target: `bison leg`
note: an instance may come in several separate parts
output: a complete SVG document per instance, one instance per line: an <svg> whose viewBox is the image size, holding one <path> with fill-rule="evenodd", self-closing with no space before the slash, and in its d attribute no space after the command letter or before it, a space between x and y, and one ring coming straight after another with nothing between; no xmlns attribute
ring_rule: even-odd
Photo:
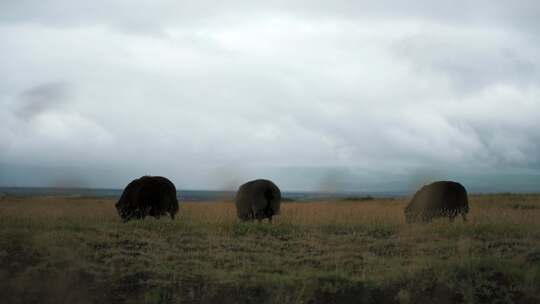
<svg viewBox="0 0 540 304"><path fill-rule="evenodd" d="M466 222L467 222L466 213L462 212L464 213L461 213L463 221Z"/></svg>
<svg viewBox="0 0 540 304"><path fill-rule="evenodd" d="M174 220L175 218L175 214L171 212L170 214L171 220Z"/></svg>
<svg viewBox="0 0 540 304"><path fill-rule="evenodd" d="M271 215L267 218L269 219L269 223L272 223L272 216Z"/></svg>

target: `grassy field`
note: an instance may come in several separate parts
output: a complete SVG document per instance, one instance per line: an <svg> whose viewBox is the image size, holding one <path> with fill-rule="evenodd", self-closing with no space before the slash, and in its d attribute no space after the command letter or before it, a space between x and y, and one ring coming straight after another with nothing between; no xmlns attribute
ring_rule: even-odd
<svg viewBox="0 0 540 304"><path fill-rule="evenodd" d="M233 202L207 203L181 203L179 215L175 222L169 219L137 221L122 224L117 215L113 200L86 198L23 198L5 197L0 203L0 303L346 303L540 303L540 195L510 195L500 194L471 196L471 210L468 223L439 220L429 224L405 224L403 214L406 199L378 199L363 201L342 201L294 202L282 204L282 214L272 223L237 224Z"/></svg>

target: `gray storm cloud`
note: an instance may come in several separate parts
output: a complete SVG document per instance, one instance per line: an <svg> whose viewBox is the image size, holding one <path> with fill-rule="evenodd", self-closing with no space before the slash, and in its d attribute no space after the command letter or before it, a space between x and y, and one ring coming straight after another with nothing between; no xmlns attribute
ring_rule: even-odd
<svg viewBox="0 0 540 304"><path fill-rule="evenodd" d="M35 86L24 91L20 94L18 99L19 103L16 113L19 116L23 119L27 120L48 110L52 110L65 102L68 97L67 86L61 83L48 83Z"/></svg>
<svg viewBox="0 0 540 304"><path fill-rule="evenodd" d="M48 185L68 180L95 187L120 187L136 175L157 174L170 176L180 188L232 188L249 178L265 177L274 179L285 190L408 190L429 179L460 178L479 191L532 191L540 186L540 47L538 14L540 6L536 1L460 1L449 4L424 0L411 3L352 1L275 1L262 5L248 0L218 4L201 1L190 4L174 1L94 1L90 3L58 0L50 1L13 1L0 4L0 142L0 185Z"/></svg>

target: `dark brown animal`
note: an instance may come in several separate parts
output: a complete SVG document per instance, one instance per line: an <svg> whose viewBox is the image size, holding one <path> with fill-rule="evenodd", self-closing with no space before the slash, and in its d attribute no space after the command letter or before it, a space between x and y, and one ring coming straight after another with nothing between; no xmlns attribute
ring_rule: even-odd
<svg viewBox="0 0 540 304"><path fill-rule="evenodd" d="M132 219L143 219L147 216L151 216L158 218L168 213L173 220L179 208L176 189L173 183L165 177L155 176L144 176L130 182L124 190L121 197L116 204L116 208L123 221L126 222Z"/></svg>
<svg viewBox="0 0 540 304"><path fill-rule="evenodd" d="M448 217L451 223L457 215L461 214L464 221L466 221L466 215L469 210L467 192L465 188L460 183L449 181L440 181L424 186L418 190L404 211L406 220L408 223L420 220L426 222L430 222L433 218L442 217Z"/></svg>
<svg viewBox="0 0 540 304"><path fill-rule="evenodd" d="M271 181L262 179L258 179L246 183L240 186L235 197L238 218L242 221L251 221L255 219L259 221L267 217L271 223L271 221L273 216L279 214L281 198L281 193L279 188Z"/></svg>

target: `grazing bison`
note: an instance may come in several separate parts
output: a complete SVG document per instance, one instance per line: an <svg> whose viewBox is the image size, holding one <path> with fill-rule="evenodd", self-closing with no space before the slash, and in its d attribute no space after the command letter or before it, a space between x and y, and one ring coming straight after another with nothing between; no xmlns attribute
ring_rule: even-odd
<svg viewBox="0 0 540 304"><path fill-rule="evenodd" d="M121 197L116 204L116 208L123 221L126 222L132 219L143 219L147 216L151 216L158 218L168 212L172 220L178 211L178 201L176 195L176 189L173 183L166 178L158 176L144 176L130 182L124 190Z"/></svg>
<svg viewBox="0 0 540 304"><path fill-rule="evenodd" d="M466 215L469 211L467 193L465 188L460 183L449 181L440 181L424 186L418 190L404 211L406 220L408 223L419 220L428 222L437 217L448 217L451 223L460 212L464 221L466 221Z"/></svg>
<svg viewBox="0 0 540 304"><path fill-rule="evenodd" d="M271 222L273 216L279 213L281 198L281 193L279 188L271 181L262 179L258 179L246 183L240 186L235 197L238 218L243 221L250 221L256 219L260 221L266 217Z"/></svg>

